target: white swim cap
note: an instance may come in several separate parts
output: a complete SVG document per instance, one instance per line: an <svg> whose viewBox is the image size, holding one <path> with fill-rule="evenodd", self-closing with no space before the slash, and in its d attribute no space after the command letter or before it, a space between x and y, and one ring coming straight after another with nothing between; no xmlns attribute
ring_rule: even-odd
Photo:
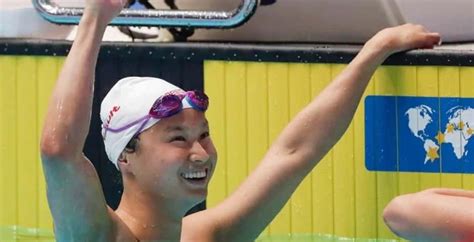
<svg viewBox="0 0 474 242"><path fill-rule="evenodd" d="M125 148L127 144L139 130L143 131L149 128L160 120L152 118L146 121L129 126L132 123L149 114L151 107L158 98L170 92L179 91L184 90L161 79L150 77L127 77L118 81L111 89L102 101L100 114L102 123L102 134L107 155L111 162L118 168L118 159L120 155ZM117 129L124 129L119 132L112 132L104 128L106 127ZM189 108L190 106L184 104L183 108Z"/></svg>

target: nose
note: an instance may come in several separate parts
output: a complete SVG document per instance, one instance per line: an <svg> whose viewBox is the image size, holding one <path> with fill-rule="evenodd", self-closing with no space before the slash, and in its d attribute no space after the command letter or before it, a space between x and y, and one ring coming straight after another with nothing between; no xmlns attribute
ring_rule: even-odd
<svg viewBox="0 0 474 242"><path fill-rule="evenodd" d="M192 147L191 150L190 160L193 162L200 163L205 163L209 160L210 156L206 150L200 142L196 141L197 142L194 142Z"/></svg>

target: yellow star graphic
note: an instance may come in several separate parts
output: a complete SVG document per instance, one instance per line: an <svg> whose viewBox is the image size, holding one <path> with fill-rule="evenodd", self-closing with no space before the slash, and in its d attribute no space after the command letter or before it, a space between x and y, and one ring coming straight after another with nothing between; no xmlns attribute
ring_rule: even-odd
<svg viewBox="0 0 474 242"><path fill-rule="evenodd" d="M454 130L454 125L450 123L450 124L447 125L447 129L446 129L448 133L452 133Z"/></svg>
<svg viewBox="0 0 474 242"><path fill-rule="evenodd" d="M444 141L445 135L441 132L439 131L436 137L437 141L438 139L438 144L444 143Z"/></svg>
<svg viewBox="0 0 474 242"><path fill-rule="evenodd" d="M427 155L427 156L430 160L432 162L438 158L439 158L438 151L437 153L438 149L439 148L433 147L429 147L429 149Z"/></svg>
<svg viewBox="0 0 474 242"><path fill-rule="evenodd" d="M468 128L467 131L467 132L468 135L472 135L474 132L474 130L472 128Z"/></svg>
<svg viewBox="0 0 474 242"><path fill-rule="evenodd" d="M463 121L460 121L458 125L458 127L462 130L463 129L465 124L464 123Z"/></svg>

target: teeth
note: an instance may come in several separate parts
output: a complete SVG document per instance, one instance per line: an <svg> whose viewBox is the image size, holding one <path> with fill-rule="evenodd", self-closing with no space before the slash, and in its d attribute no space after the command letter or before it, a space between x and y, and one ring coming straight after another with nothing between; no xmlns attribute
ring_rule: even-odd
<svg viewBox="0 0 474 242"><path fill-rule="evenodd" d="M206 177L207 176L206 171L202 171L200 172L196 172L182 173L181 176L187 179L202 178Z"/></svg>

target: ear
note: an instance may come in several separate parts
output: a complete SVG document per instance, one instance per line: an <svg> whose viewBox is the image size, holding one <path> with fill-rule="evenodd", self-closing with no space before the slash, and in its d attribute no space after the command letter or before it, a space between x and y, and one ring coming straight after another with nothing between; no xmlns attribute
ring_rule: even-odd
<svg viewBox="0 0 474 242"><path fill-rule="evenodd" d="M129 170L129 167L130 163L128 159L128 153L126 151L122 151L118 159L118 165L121 172Z"/></svg>

